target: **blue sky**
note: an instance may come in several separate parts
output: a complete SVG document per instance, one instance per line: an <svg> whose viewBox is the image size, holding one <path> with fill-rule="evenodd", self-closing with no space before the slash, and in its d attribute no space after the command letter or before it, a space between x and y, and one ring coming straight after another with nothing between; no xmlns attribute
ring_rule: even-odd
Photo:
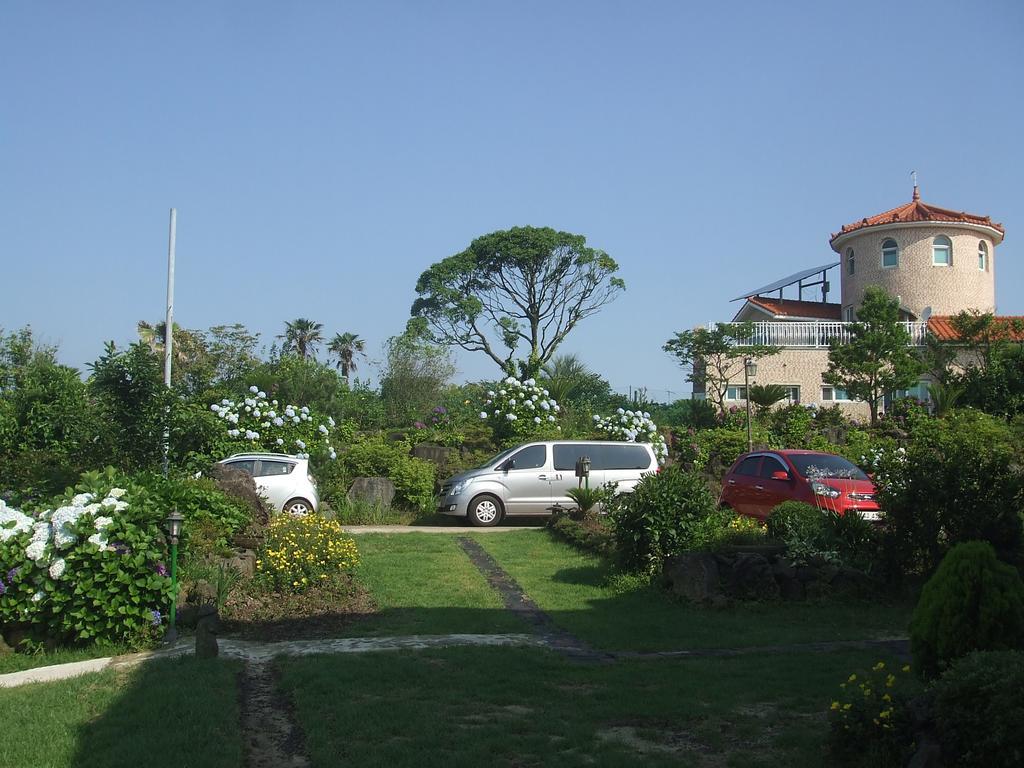
<svg viewBox="0 0 1024 768"><path fill-rule="evenodd" d="M925 202L991 216L1006 225L1007 239L997 252L998 312L1024 315L1024 194L1020 180L1024 157L1024 5L1017 2L948 3L730 2L303 2L4 2L0 3L0 327L10 330L29 324L43 340L59 345L62 361L80 367L99 356L104 339L129 342L137 321L163 318L168 209L179 209L175 320L190 329L241 321L270 343L289 318L312 317L333 332L358 332L379 361L382 341L404 329L419 273L482 234L516 225L548 226L582 234L617 260L628 291L569 336L561 351L576 353L620 390L644 385L657 400L682 394L684 373L660 349L674 331L733 315L736 294L832 258L827 239L842 225L908 201L915 168ZM460 380L493 377L498 370L481 354L459 353Z"/></svg>

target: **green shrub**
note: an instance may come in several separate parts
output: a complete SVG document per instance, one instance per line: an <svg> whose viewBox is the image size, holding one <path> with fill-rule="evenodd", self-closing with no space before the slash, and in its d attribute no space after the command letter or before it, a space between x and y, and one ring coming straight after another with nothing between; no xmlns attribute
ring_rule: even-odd
<svg viewBox="0 0 1024 768"><path fill-rule="evenodd" d="M954 660L976 650L1006 650L1024 647L1024 584L1016 569L998 560L992 547L986 542L965 542L953 547L924 587L913 615L910 627L911 646L917 671L925 677L932 677Z"/></svg>
<svg viewBox="0 0 1024 768"><path fill-rule="evenodd" d="M181 540L182 553L189 552L193 547L206 551L227 549L232 536L239 532L252 522L252 513L246 502L230 495L218 488L212 480L175 477L166 478L154 473L138 476L137 481L148 490L153 500L165 514L175 509L184 516Z"/></svg>
<svg viewBox="0 0 1024 768"><path fill-rule="evenodd" d="M878 557L878 546L881 534L878 527L858 514L852 513L842 515L830 510L826 516L829 538L834 546L840 560L843 564L867 573L875 571Z"/></svg>
<svg viewBox="0 0 1024 768"><path fill-rule="evenodd" d="M257 578L275 590L302 592L314 584L351 571L358 563L358 554L355 541L344 533L339 523L316 514L297 516L282 513L274 516L268 526L266 540L257 562Z"/></svg>
<svg viewBox="0 0 1024 768"><path fill-rule="evenodd" d="M984 766L988 768L1016 768L1024 763L1024 733L1020 721L1024 706L1024 653L1009 651L974 652L954 662L931 687L932 708L937 733L947 765L962 766Z"/></svg>
<svg viewBox="0 0 1024 768"><path fill-rule="evenodd" d="M394 482L396 490L396 502L400 505L421 512L433 512L434 502L435 468L433 464L410 456L408 444L401 442L386 442L382 439L377 438L354 444L347 452L338 457L339 473L346 489L354 477L388 477Z"/></svg>
<svg viewBox="0 0 1024 768"><path fill-rule="evenodd" d="M32 639L66 643L80 641L139 644L158 636L172 593L162 526L167 512L139 485L111 469L84 474L76 488L32 514L0 508L0 580L0 628L21 626Z"/></svg>
<svg viewBox="0 0 1024 768"><path fill-rule="evenodd" d="M697 431L693 437L693 442L698 448L693 452L705 461L708 468L715 474L723 474L735 461L741 454L747 451L747 436L745 428L734 428L723 427L712 429ZM754 439L755 444L767 443L767 434L759 428L755 430Z"/></svg>
<svg viewBox="0 0 1024 768"><path fill-rule="evenodd" d="M768 535L787 544L787 558L796 565L805 565L817 559L833 562L838 561L839 557L831 532L828 515L813 505L795 501L787 501L775 507L769 515L766 522Z"/></svg>
<svg viewBox="0 0 1024 768"><path fill-rule="evenodd" d="M886 512L886 533L882 544L890 577L897 578L909 571L931 572L951 546L964 541L981 540L990 542L1001 558L1012 561L1020 556L1022 549L1021 511L1024 506L1024 477L1010 427L984 414L958 410L941 419L922 420L916 424L912 439L904 450L884 451L874 461L880 501Z"/></svg>
<svg viewBox="0 0 1024 768"><path fill-rule="evenodd" d="M840 685L836 698L831 701L828 714L830 728L826 746L829 765L871 768L901 768L912 755L915 747L912 730L912 723L907 706L913 686L913 680L908 678L910 667L905 665L900 671L888 670L881 660L870 671L852 674Z"/></svg>
<svg viewBox="0 0 1024 768"><path fill-rule="evenodd" d="M610 530L600 521L592 519L584 520L577 520L564 513L554 513L549 519L547 526L554 536L582 550L592 552L601 555L608 555L614 552L614 539Z"/></svg>
<svg viewBox="0 0 1024 768"><path fill-rule="evenodd" d="M631 493L620 496L609 503L609 516L612 521L617 552L625 569L655 573L660 569L665 558L683 551L702 548L707 545L708 517L718 518L716 511L717 500L701 474L672 465L659 473L644 476Z"/></svg>

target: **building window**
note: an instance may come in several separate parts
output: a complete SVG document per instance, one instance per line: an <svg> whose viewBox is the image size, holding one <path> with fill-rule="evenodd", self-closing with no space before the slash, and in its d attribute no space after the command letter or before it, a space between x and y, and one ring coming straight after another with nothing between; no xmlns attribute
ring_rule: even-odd
<svg viewBox="0 0 1024 768"><path fill-rule="evenodd" d="M912 398L922 402L930 402L931 398L929 388L930 382L926 380L918 380L911 388L904 390L897 390L894 395L894 398Z"/></svg>
<svg viewBox="0 0 1024 768"><path fill-rule="evenodd" d="M982 271L987 271L988 267L988 252L987 245L984 241L980 241L978 251L978 268Z"/></svg>
<svg viewBox="0 0 1024 768"><path fill-rule="evenodd" d="M951 266L952 260L951 254L952 250L951 240L945 236L941 235L934 238L933 243L933 265L940 266Z"/></svg>
<svg viewBox="0 0 1024 768"><path fill-rule="evenodd" d="M728 386L725 400L730 401L746 400L746 387L741 385L739 386Z"/></svg>
<svg viewBox="0 0 1024 768"><path fill-rule="evenodd" d="M855 314L853 304L843 308L843 318L845 322L855 322Z"/></svg>
<svg viewBox="0 0 1024 768"><path fill-rule="evenodd" d="M845 389L840 388L828 385L822 387L821 396L822 401L833 402L849 402L850 400Z"/></svg>
<svg viewBox="0 0 1024 768"><path fill-rule="evenodd" d="M891 239L883 240L881 254L881 266L884 268L893 268L898 267L899 255L898 246L895 240Z"/></svg>
<svg viewBox="0 0 1024 768"><path fill-rule="evenodd" d="M847 264L847 271L848 275L855 275L855 256L854 251L851 247L850 249L848 249L846 254Z"/></svg>
<svg viewBox="0 0 1024 768"><path fill-rule="evenodd" d="M800 389L799 385L783 385L787 391L787 397L786 399L788 404L800 404Z"/></svg>

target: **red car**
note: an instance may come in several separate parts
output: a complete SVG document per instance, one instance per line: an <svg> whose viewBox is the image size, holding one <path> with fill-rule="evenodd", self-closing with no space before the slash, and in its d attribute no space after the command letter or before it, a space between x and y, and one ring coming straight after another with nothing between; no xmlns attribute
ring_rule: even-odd
<svg viewBox="0 0 1024 768"><path fill-rule="evenodd" d="M823 510L832 510L842 515L855 511L867 520L880 521L883 516L876 499L876 488L868 476L845 458L832 454L801 450L765 451L742 454L724 476L720 504L739 513L764 520L776 505L791 500L809 503Z"/></svg>

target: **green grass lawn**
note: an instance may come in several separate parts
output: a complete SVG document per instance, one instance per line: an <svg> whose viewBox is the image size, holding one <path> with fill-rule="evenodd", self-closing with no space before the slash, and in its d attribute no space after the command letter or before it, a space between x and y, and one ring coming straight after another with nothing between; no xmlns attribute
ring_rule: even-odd
<svg viewBox="0 0 1024 768"><path fill-rule="evenodd" d="M132 652L127 646L115 645L94 645L81 648L58 649L45 653L13 653L0 655L0 674L21 671L44 666L74 662L98 658L114 656Z"/></svg>
<svg viewBox="0 0 1024 768"><path fill-rule="evenodd" d="M343 765L430 768L540 766L821 766L822 744L827 732L825 713L841 682L853 671L866 669L885 656L860 652L773 655L768 659L757 657L622 661L611 664L580 664L545 650L457 648L427 652L281 659L283 689L293 697L314 767Z"/></svg>
<svg viewBox="0 0 1024 768"><path fill-rule="evenodd" d="M149 662L138 667L115 669L58 682L33 684L11 689L0 689L0 720L4 724L0 741L0 766L31 768L131 768L142 765L152 768L239 768L242 759L236 679L240 666L235 662L181 659Z"/></svg>
<svg viewBox="0 0 1024 768"><path fill-rule="evenodd" d="M673 599L657 588L644 588L625 591L608 585L609 568L604 561L554 539L545 531L477 536L478 541L546 612L561 626L598 648L609 650L665 650L716 647L736 647L811 642L815 641L871 639L906 635L912 604L883 598L876 600L834 600L815 602L748 603L720 609L693 606Z"/></svg>
<svg viewBox="0 0 1024 768"><path fill-rule="evenodd" d="M361 563L357 571L357 579L367 587L381 611L352 624L348 631L349 636L375 635L526 632L527 628L521 621L504 610L500 597L490 587L452 536L432 534L364 534L356 537Z"/></svg>

